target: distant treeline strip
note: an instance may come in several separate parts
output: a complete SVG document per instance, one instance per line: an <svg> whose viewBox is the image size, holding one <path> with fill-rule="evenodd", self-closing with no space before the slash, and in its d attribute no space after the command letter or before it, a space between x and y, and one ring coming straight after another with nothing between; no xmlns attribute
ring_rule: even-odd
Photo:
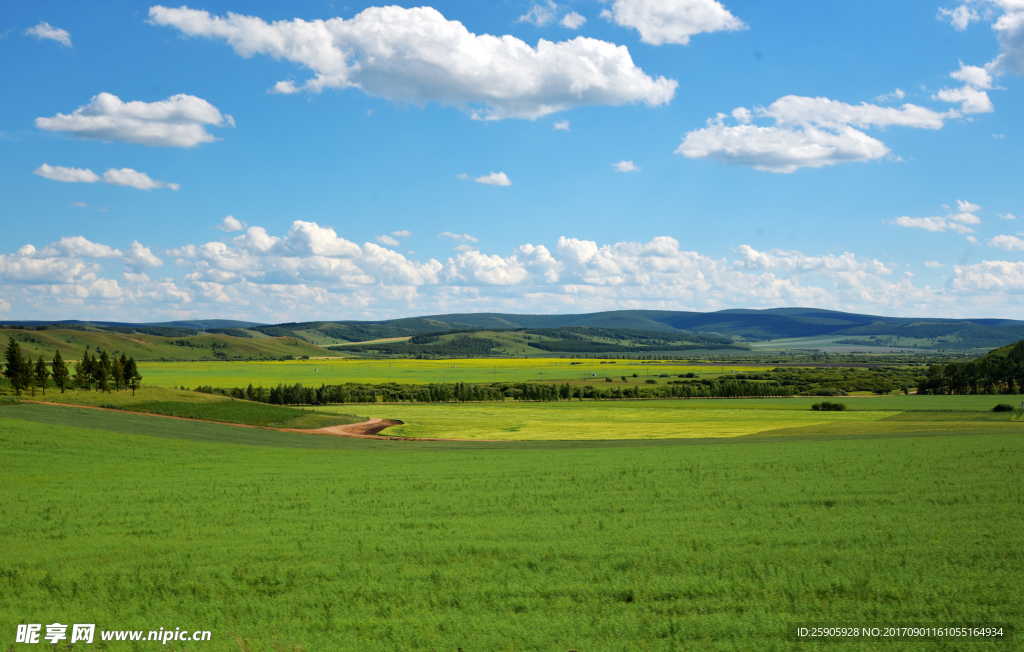
<svg viewBox="0 0 1024 652"><path fill-rule="evenodd" d="M481 401L555 401L591 399L596 400L673 398L719 398L788 397L793 395L793 389L777 383L730 379L721 381L687 382L656 386L599 387L529 383L492 383L488 384L448 383L417 385L404 385L399 383L322 385L318 388L281 384L270 389L249 385L246 389L236 388L231 389L200 386L195 391L279 405L412 402L433 403Z"/></svg>
<svg viewBox="0 0 1024 652"><path fill-rule="evenodd" d="M661 352L676 352L700 349L734 349L749 350L749 345L740 343L726 342L696 338L696 342L687 344L657 345L642 345L638 346L604 343L581 340L568 340L529 342L527 346L550 352L577 353L635 353L656 351Z"/></svg>

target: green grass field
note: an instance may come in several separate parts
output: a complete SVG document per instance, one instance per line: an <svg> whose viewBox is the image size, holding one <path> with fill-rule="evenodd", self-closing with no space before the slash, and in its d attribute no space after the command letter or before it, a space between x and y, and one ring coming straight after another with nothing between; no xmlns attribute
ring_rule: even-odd
<svg viewBox="0 0 1024 652"><path fill-rule="evenodd" d="M215 387L245 387L250 383L267 387L283 383L302 383L305 387L352 382L374 384L388 382L408 384L465 382L470 383L544 381L600 383L604 386L606 377L610 377L621 386L620 376L627 375L630 384L643 384L647 378L665 374L674 376L691 372L700 374L700 378L714 378L736 372L764 371L765 366L729 365L702 366L667 363L641 364L635 361L620 360L613 364L600 364L600 360L554 358L496 359L415 360L314 360L243 362L149 362L140 366L145 384L165 387L209 385Z"/></svg>
<svg viewBox="0 0 1024 652"><path fill-rule="evenodd" d="M143 387L134 393L127 391L102 392L85 390L69 390L64 393L51 388L44 396L40 390L33 396L27 392L21 399L28 401L94 407L114 408L122 410L174 417L278 428L316 428L362 421L365 417L353 417L349 414L355 407L324 413L308 409L272 405L246 401L236 401L224 396L156 387Z"/></svg>
<svg viewBox="0 0 1024 652"><path fill-rule="evenodd" d="M0 614L15 652L38 647L12 643L16 623L96 622L98 629L209 628L212 642L165 647L169 650L401 650L808 650L785 641L786 624L792 621L886 623L1003 622L1023 626L1024 441L1018 433L831 441L822 440L696 445L673 442L462 444L346 440L114 412L34 405L0 406L0 449L7 471L1 478ZM1014 649L975 641L943 647L904 643L830 643L828 650ZM154 644L109 644L109 650L152 649ZM217 442L250 440L256 447Z"/></svg>

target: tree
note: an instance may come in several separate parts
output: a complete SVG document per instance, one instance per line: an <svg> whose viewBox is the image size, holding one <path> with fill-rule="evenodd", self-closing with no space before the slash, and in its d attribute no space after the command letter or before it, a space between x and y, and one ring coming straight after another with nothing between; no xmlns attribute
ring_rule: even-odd
<svg viewBox="0 0 1024 652"><path fill-rule="evenodd" d="M24 388L28 387L31 381L31 365L24 357L17 341L12 336L5 351L6 367L3 375L10 379L12 387L18 396Z"/></svg>
<svg viewBox="0 0 1024 652"><path fill-rule="evenodd" d="M86 350L80 363L76 364L75 368L76 372L76 381L81 389L91 389L94 376L93 372L94 366L93 361L88 350Z"/></svg>
<svg viewBox="0 0 1024 652"><path fill-rule="evenodd" d="M109 393L109 381L111 373L111 365L110 356L104 350L98 362L94 358L95 365L94 365L97 383L97 389Z"/></svg>
<svg viewBox="0 0 1024 652"><path fill-rule="evenodd" d="M59 350L57 350L52 362L52 376L56 385L61 389L61 393L65 393L69 382L69 372L66 364L63 360Z"/></svg>
<svg viewBox="0 0 1024 652"><path fill-rule="evenodd" d="M35 365L34 375L34 379L42 390L44 397L45 395L45 388L48 380L51 374L41 354L38 359Z"/></svg>
<svg viewBox="0 0 1024 652"><path fill-rule="evenodd" d="M115 358L112 363L112 377L114 381L116 390L120 391L122 383L125 385L124 370L120 359Z"/></svg>
<svg viewBox="0 0 1024 652"><path fill-rule="evenodd" d="M135 396L135 390L141 387L141 383L142 377L133 358L128 358L125 372L127 384Z"/></svg>

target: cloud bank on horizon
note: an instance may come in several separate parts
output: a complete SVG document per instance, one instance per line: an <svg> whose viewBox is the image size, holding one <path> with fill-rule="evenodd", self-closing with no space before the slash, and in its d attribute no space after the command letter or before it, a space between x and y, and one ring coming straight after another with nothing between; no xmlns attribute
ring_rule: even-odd
<svg viewBox="0 0 1024 652"><path fill-rule="evenodd" d="M36 307L39 317L59 318L68 314L141 319L173 318L199 312L243 319L282 320L299 313L310 319L338 319L340 313L362 317L392 317L439 312L494 311L577 312L616 309L716 310L733 307L773 307L795 305L912 315L930 311L964 315L991 313L991 299L1007 300L1024 292L1024 262L989 261L954 266L943 288L914 283L915 274L899 265L856 256L850 252L812 256L795 250L759 250L741 243L729 258L715 258L684 248L673 237L659 236L647 242L622 241L610 245L562 235L552 247L525 242L506 255L484 253L473 235L444 232L438 236L461 242L446 259L415 260L393 249L411 233L401 230L360 245L315 222L296 220L286 234L276 235L227 215L217 229L242 233L229 239L160 250L133 240L127 252L75 235L40 248L28 243L11 255L0 255L0 277L7 299ZM1024 250L1024 240L999 235L988 246L1009 250ZM186 271L181 279L149 274L167 263Z"/></svg>

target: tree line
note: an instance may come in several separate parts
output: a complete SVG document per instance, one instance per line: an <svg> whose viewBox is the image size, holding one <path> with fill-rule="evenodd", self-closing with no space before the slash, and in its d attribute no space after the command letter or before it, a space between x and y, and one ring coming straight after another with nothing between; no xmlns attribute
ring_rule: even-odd
<svg viewBox="0 0 1024 652"><path fill-rule="evenodd" d="M765 382L727 379L722 381L701 382L642 387L638 385L606 388L565 384L557 385L524 382L479 384L471 383L439 383L419 385L404 385L399 383L322 385L318 388L282 384L268 389L251 385L246 388L215 388L211 386L199 386L193 391L228 396L239 399L281 405L413 402L432 403L494 401L551 401L677 398L717 398L784 397L793 395L792 389L773 382Z"/></svg>
<svg viewBox="0 0 1024 652"><path fill-rule="evenodd" d="M989 356L968 362L931 365L926 376L919 385L918 394L1020 394L1024 388L1024 340L1018 342L1010 349L1005 357Z"/></svg>
<svg viewBox="0 0 1024 652"><path fill-rule="evenodd" d="M111 392L111 382L116 390L131 389L133 394L141 385L142 378L135 360L122 353L121 358L113 358L105 351L101 351L99 357L86 350L81 361L69 366L57 350L49 366L41 354L35 363L23 353L19 343L11 337L5 350L5 368L3 374L11 383L16 395L29 390L34 397L36 388L41 389L44 396L48 381L52 378L54 385L64 394L69 387L76 387L81 390L93 389L97 391Z"/></svg>

